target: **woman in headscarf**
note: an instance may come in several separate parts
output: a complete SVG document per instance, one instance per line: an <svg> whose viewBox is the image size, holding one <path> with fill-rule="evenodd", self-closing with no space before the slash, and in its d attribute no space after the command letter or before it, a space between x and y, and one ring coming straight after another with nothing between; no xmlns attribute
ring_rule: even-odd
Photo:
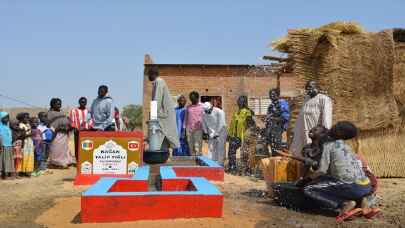
<svg viewBox="0 0 405 228"><path fill-rule="evenodd" d="M12 133L10 128L9 127L9 117L8 113L4 112L0 112L0 170L4 178L5 179L9 179L15 176L15 172L13 156L12 137Z"/></svg>
<svg viewBox="0 0 405 228"><path fill-rule="evenodd" d="M353 123L346 121L342 121L334 125L329 132L330 141L325 143L321 147L321 157L316 170L308 177L313 181L303 187L303 191L306 196L314 201L322 207L339 211L339 215L336 219L340 222L364 211L360 208L355 209L357 202L372 193L372 187L370 179L364 171L362 162L358 158L349 145L343 141L357 137L358 130ZM366 213L375 213L371 210L365 210Z"/></svg>
<svg viewBox="0 0 405 228"><path fill-rule="evenodd" d="M241 152L240 163L240 167L238 167L239 174L242 175L251 175L256 173L256 169L258 165L256 160L256 148L260 131L260 128L258 128L252 116L250 116L246 118L246 129L243 143L240 150Z"/></svg>
<svg viewBox="0 0 405 228"><path fill-rule="evenodd" d="M61 111L62 103L61 99L57 98L52 98L50 104L50 109L48 112L49 127L54 131L54 138L50 145L49 152L50 165L52 165L57 168L67 168L69 165L74 164L74 159L69 148L69 139L68 132L70 128L70 122L66 115Z"/></svg>
<svg viewBox="0 0 405 228"><path fill-rule="evenodd" d="M29 113L20 113L17 115L17 119L19 122L19 128L23 130L25 132L24 136L22 152L23 152L23 160L22 164L21 173L28 177L30 177L32 172L34 171L34 148L33 141L31 137L32 136L31 127L29 123Z"/></svg>
<svg viewBox="0 0 405 228"><path fill-rule="evenodd" d="M16 120L12 120L14 121L10 121L10 127L12 131L13 152L14 165L17 179L19 177L18 175L22 170L23 154L22 150L23 144L23 142L25 138L25 131L19 127L19 122Z"/></svg>
<svg viewBox="0 0 405 228"><path fill-rule="evenodd" d="M232 172L237 170L236 159L236 151L240 148L245 136L246 126L246 118L253 116L253 111L248 108L248 101L246 96L240 96L237 101L238 109L235 113L233 113L228 133L229 137L229 144L228 155L229 165L228 170Z"/></svg>

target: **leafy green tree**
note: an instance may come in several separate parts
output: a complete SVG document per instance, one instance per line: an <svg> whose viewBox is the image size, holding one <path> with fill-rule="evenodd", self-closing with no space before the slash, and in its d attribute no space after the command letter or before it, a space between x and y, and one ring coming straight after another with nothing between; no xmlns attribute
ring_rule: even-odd
<svg viewBox="0 0 405 228"><path fill-rule="evenodd" d="M139 129L142 128L143 116L143 109L141 105L138 105L130 104L124 107L123 106L122 117L128 118L128 126L129 130Z"/></svg>

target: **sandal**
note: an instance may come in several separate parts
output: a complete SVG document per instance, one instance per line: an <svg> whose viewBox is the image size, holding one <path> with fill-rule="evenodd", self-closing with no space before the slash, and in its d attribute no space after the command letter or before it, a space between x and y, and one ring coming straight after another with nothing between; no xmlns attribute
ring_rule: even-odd
<svg viewBox="0 0 405 228"><path fill-rule="evenodd" d="M372 218L381 212L381 209L377 208L369 208L365 210L363 208L363 214L365 218L370 219Z"/></svg>
<svg viewBox="0 0 405 228"><path fill-rule="evenodd" d="M338 222L342 222L352 218L356 216L358 216L362 214L363 212L364 211L360 208L357 208L353 209L349 211L345 212L342 214L336 217L336 221Z"/></svg>

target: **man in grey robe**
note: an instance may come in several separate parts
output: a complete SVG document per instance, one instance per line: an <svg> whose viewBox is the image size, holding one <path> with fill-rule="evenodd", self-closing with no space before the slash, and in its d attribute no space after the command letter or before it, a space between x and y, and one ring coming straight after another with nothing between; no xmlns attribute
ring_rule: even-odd
<svg viewBox="0 0 405 228"><path fill-rule="evenodd" d="M305 87L306 92L307 96L301 109L294 127L294 135L290 150L292 154L298 156L302 156L302 150L305 145L311 143L311 139L309 138L308 134L311 129L316 126L323 126L330 130L332 123L332 100L328 96L319 93L319 89L318 84L314 81L308 81Z"/></svg>
<svg viewBox="0 0 405 228"><path fill-rule="evenodd" d="M208 144L209 146L208 157L223 166L225 157L225 146L227 135L227 131L224 111L216 107L213 107L210 102L205 102L203 105L204 114L203 115L203 129L204 133L208 135Z"/></svg>
<svg viewBox="0 0 405 228"><path fill-rule="evenodd" d="M161 146L161 150L168 150L169 147L174 148L179 148L180 144L177 131L176 120L175 105L172 97L166 84L164 80L159 77L159 70L154 67L148 70L147 74L149 79L152 83L152 100L157 101L157 117L161 129L161 133L159 136L159 143Z"/></svg>

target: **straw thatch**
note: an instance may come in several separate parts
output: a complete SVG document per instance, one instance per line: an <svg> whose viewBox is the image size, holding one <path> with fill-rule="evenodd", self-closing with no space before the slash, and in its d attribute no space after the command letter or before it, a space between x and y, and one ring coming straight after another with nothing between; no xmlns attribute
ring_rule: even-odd
<svg viewBox="0 0 405 228"><path fill-rule="evenodd" d="M298 78L298 87L303 88L305 83L309 80L314 80L318 81L322 89L326 91L328 95L332 97L334 101L334 120L348 120L354 122L361 130L369 130L383 128L396 125L398 121L398 109L394 99L392 86L393 82L393 65L394 57L392 36L389 32L373 33L363 33L348 35L335 36L335 44L331 44L322 34L307 33L299 30L289 32L289 40L291 53L294 61L294 71Z"/></svg>
<svg viewBox="0 0 405 228"><path fill-rule="evenodd" d="M404 97L404 70L402 63L397 63L404 53L402 47L395 46L392 31L385 31L377 33L366 33L358 24L337 22L315 29L308 29L290 30L288 36L273 44L274 49L288 53L294 65L294 72L297 77L297 87L302 90L308 80L318 81L322 89L334 100L334 111L333 116L334 122L342 120L350 120L360 128L360 135L354 146L357 152L363 153L378 176L389 177L405 177L405 164L399 163L401 157L405 157L405 134L400 132L400 114L399 110L405 102ZM293 110L293 123L299 110ZM302 106L302 95L298 101L297 108ZM397 72L394 78L394 71Z"/></svg>
<svg viewBox="0 0 405 228"><path fill-rule="evenodd" d="M403 161L405 157L405 129L396 127L396 128L383 129L378 131L371 131L361 132L357 140L358 146L358 152L362 154L367 160L373 172L379 177L405 177L405 165Z"/></svg>
<svg viewBox="0 0 405 228"><path fill-rule="evenodd" d="M395 99L397 103L402 121L402 125L405 125L405 31L403 36L399 36L398 38L404 38L404 42L396 42L395 45L395 54L394 69L394 73L393 77L394 79L393 90ZM394 34L394 39L395 37L395 32Z"/></svg>
<svg viewBox="0 0 405 228"><path fill-rule="evenodd" d="M318 28L308 28L300 29L297 31L308 34L316 39L323 36L326 39L334 46L336 46L336 40L339 35L346 34L358 34L363 32L364 30L358 23L352 22L339 21L324 25ZM294 51L289 49L292 44L288 42L291 41L291 37L288 34L287 36L275 41L273 41L271 45L273 49L283 52L287 52Z"/></svg>

